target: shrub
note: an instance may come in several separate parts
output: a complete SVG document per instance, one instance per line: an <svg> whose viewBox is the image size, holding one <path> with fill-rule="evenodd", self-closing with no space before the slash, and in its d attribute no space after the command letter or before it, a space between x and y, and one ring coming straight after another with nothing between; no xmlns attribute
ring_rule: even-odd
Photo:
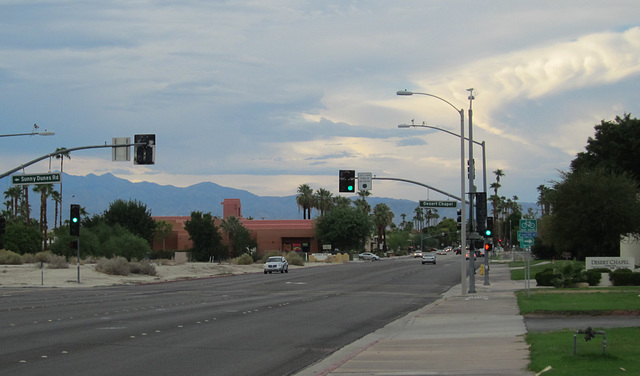
<svg viewBox="0 0 640 376"><path fill-rule="evenodd" d="M296 252L289 252L285 257L287 261L290 265L303 266L304 266L304 262L300 255Z"/></svg>
<svg viewBox="0 0 640 376"><path fill-rule="evenodd" d="M591 269L586 272L587 283L588 282L590 286L598 286L601 281L602 277L602 273L600 270L596 269Z"/></svg>
<svg viewBox="0 0 640 376"><path fill-rule="evenodd" d="M635 286L640 285L640 273L635 273L629 269L619 269L610 273L610 278L615 286Z"/></svg>
<svg viewBox="0 0 640 376"><path fill-rule="evenodd" d="M47 268L52 269L65 269L69 267L69 265L65 257L63 256L51 255L50 259L48 263Z"/></svg>
<svg viewBox="0 0 640 376"><path fill-rule="evenodd" d="M262 263L265 263L268 258L274 256L282 256L282 252L281 252L277 250L270 250L272 251L267 251L263 256L261 260Z"/></svg>
<svg viewBox="0 0 640 376"><path fill-rule="evenodd" d="M39 262L41 262L36 260L37 256L31 253L26 253L22 255L22 257L23 263L27 263L27 264Z"/></svg>
<svg viewBox="0 0 640 376"><path fill-rule="evenodd" d="M44 252L39 252L35 254L35 262L40 262L49 263L52 257L54 256L52 252L50 251L42 251Z"/></svg>
<svg viewBox="0 0 640 376"><path fill-rule="evenodd" d="M119 275L126 276L130 274L130 267L129 263L125 257L117 256L112 259L108 259L104 258L99 259L96 265L95 270L109 275Z"/></svg>
<svg viewBox="0 0 640 376"><path fill-rule="evenodd" d="M245 253L240 256L236 258L236 264L239 265L249 265L253 264L254 261L252 256L247 253Z"/></svg>
<svg viewBox="0 0 640 376"><path fill-rule="evenodd" d="M154 276L157 274L154 264L147 260L140 261L134 261L130 262L130 272L136 274L140 274Z"/></svg>
<svg viewBox="0 0 640 376"><path fill-rule="evenodd" d="M24 263L22 257L18 254L12 251L0 250L0 264L11 265L21 265Z"/></svg>
<svg viewBox="0 0 640 376"><path fill-rule="evenodd" d="M556 286L557 281L561 278L561 274L556 274L552 268L547 268L542 271L537 273L535 276L536 281L538 286Z"/></svg>
<svg viewBox="0 0 640 376"><path fill-rule="evenodd" d="M161 259L165 259L169 260L173 259L175 255L175 251L173 250L155 250L157 251L152 251L149 258L153 260Z"/></svg>

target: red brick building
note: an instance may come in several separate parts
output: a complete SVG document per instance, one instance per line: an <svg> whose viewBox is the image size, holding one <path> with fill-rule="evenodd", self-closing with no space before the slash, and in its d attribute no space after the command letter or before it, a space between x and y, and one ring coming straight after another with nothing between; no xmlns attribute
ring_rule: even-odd
<svg viewBox="0 0 640 376"><path fill-rule="evenodd" d="M241 204L239 199L225 199L223 203L223 218L215 221L216 226L220 226L222 220L234 215L250 233L257 243L257 251L260 255L272 250L286 251L319 252L319 246L313 226L314 220L254 220L243 218L241 212ZM181 251L190 249L192 245L187 232L184 227L185 222L191 218L187 216L169 216L167 217L152 217L158 221L164 221L172 224L173 228L171 233L164 240L164 249ZM163 242L156 240L153 246L154 251L163 249ZM222 233L223 241L227 241L226 234Z"/></svg>

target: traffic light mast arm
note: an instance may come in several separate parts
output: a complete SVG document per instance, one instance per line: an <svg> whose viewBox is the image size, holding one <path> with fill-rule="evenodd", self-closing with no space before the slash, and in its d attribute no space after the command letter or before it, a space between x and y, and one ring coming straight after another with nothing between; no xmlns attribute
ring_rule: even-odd
<svg viewBox="0 0 640 376"><path fill-rule="evenodd" d="M84 146L72 148L67 148L53 152L43 156L21 165L15 168L0 175L0 179L10 175L22 169L45 159L53 157L59 155L68 153L72 151L100 148L114 148L121 147L140 146L147 145L144 143L129 143L131 144L108 145L104 145Z"/></svg>

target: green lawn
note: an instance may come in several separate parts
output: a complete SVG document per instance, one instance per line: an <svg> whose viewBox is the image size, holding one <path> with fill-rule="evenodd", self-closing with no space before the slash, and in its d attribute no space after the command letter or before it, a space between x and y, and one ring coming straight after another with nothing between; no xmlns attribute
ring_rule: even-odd
<svg viewBox="0 0 640 376"><path fill-rule="evenodd" d="M549 260L535 260L530 262L530 273L531 279L535 279L535 274L549 268L560 267L566 262L574 262L572 261L556 261L552 264ZM511 280L525 280L525 266L524 262L510 262L509 265L511 269Z"/></svg>
<svg viewBox="0 0 640 376"><path fill-rule="evenodd" d="M577 334L577 356L573 352L573 340L574 332L565 330L540 333L528 333L525 338L530 347L530 359L529 370L539 372L550 366L552 368L541 375L546 376L564 375L569 376L613 375L617 374L632 375L640 374L640 327L628 328L610 328L604 329L595 327L592 329L605 331L607 339L606 354L602 354L602 336L598 335L587 343L583 335ZM521 314L537 312L572 314L606 314L611 311L631 311L640 312L640 286L574 289L534 288L529 292L519 290L516 294ZM542 270L550 265L532 265L531 275L535 275L534 269Z"/></svg>

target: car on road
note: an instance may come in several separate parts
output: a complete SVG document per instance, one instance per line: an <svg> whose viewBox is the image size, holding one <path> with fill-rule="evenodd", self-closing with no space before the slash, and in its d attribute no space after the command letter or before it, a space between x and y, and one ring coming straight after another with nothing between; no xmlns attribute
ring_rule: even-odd
<svg viewBox="0 0 640 376"><path fill-rule="evenodd" d="M440 255L445 255L447 254L447 250L445 249L441 249L437 251L437 254Z"/></svg>
<svg viewBox="0 0 640 376"><path fill-rule="evenodd" d="M431 263L435 265L436 263L436 255L433 253L425 253L422 257L422 264Z"/></svg>
<svg viewBox="0 0 640 376"><path fill-rule="evenodd" d="M364 260L368 260L375 261L380 259L380 257L370 252L359 253L359 258L363 259Z"/></svg>
<svg viewBox="0 0 640 376"><path fill-rule="evenodd" d="M415 250L413 256L415 257L413 258L422 257L423 253L421 250Z"/></svg>
<svg viewBox="0 0 640 376"><path fill-rule="evenodd" d="M265 263L264 270L264 274L275 272L288 273L288 263L285 257L279 256L273 256L269 257Z"/></svg>

